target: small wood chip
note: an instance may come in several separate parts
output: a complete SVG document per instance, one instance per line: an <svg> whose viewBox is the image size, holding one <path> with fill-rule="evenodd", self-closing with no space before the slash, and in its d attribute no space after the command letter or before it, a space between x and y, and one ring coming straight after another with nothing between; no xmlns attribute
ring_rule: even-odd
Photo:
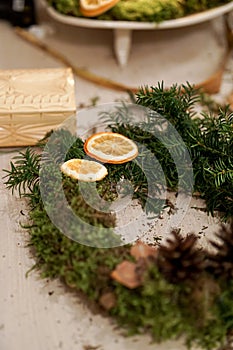
<svg viewBox="0 0 233 350"><path fill-rule="evenodd" d="M156 257L157 255L157 249L156 247L152 247L142 242L139 242L137 243L131 247L130 254L137 260L139 260L141 258L145 258L145 259L149 257L150 256Z"/></svg>
<svg viewBox="0 0 233 350"><path fill-rule="evenodd" d="M141 285L141 281L138 274L136 272L136 267L137 265L131 262L127 261L124 261L118 265L117 266L115 270L111 273L111 277L118 282L128 288L132 289L136 288Z"/></svg>
<svg viewBox="0 0 233 350"><path fill-rule="evenodd" d="M99 301L100 305L106 310L109 310L113 308L116 304L116 297L114 293L113 292L109 292L104 294L100 297Z"/></svg>

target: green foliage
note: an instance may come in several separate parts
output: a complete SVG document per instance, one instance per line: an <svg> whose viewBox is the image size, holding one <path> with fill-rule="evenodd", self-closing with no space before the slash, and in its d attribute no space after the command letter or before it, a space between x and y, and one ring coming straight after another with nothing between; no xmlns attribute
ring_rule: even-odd
<svg viewBox="0 0 233 350"><path fill-rule="evenodd" d="M39 179L39 175L40 155L35 153L31 148L27 148L25 153L21 152L16 156L14 158L14 162L10 162L10 170L4 170L8 174L4 177L7 178L6 185L8 189L11 189L13 193L17 189L20 195L26 194L27 190L33 191L34 187L38 184Z"/></svg>
<svg viewBox="0 0 233 350"><path fill-rule="evenodd" d="M151 265L143 273L143 284L132 290L125 287L111 278L111 273L121 261L133 261L129 245L109 249L97 248L78 243L61 233L50 220L41 197L39 181L44 180L48 203L53 208L54 204L59 205L63 190L68 205L82 220L100 228L94 240L103 239L103 229L108 226L110 234L115 235L111 230L115 223L115 218L92 208L82 197L79 186L75 181L60 173L60 163L73 157L84 158L83 142L65 130L59 130L47 136L40 144L41 150L28 148L24 153L20 153L10 165L10 170L6 170L6 186L13 191L17 190L21 196L26 196L30 210L27 228L29 232L29 243L36 257L37 265L41 270L44 277L58 277L75 290L81 291L97 303L106 291L113 293L116 298L116 303L109 313L117 319L120 325L126 326L130 334L149 332L155 341L163 341L183 336L188 347L195 345L207 350L214 349L225 341L227 334L233 329L233 283L224 277L220 281L206 269L200 270L200 275L195 283L187 279L177 284L167 280L156 264ZM157 87L141 89L137 96L137 104L150 108L156 112L148 117L139 127L132 126L123 106L115 116L104 115L113 131L118 131L133 139L141 145L138 159L123 165L108 165L109 176L97 184L97 191L104 200L109 201L117 197L116 184L123 178L131 181L134 195L144 206L148 196L148 182L145 173L149 175L152 154L156 156L165 175L167 186L176 189L179 175L176 171L174 161L162 141L176 152L178 156L182 156L174 138L160 140L149 132L156 124L161 122L160 114L175 127L188 149L193 165L195 181L195 190L199 191L206 200L208 211L212 213L218 209L224 210L225 218L233 218L233 188L232 184L233 144L232 127L233 117L229 110L220 109L217 114L205 113L200 119L193 108L199 99L198 93L188 84L182 87L173 86L169 89L164 88L162 83ZM164 184L161 180L161 173L151 175L154 186L158 192ZM83 236L87 235L87 242L93 242L93 236L81 229ZM156 201L152 201L152 206L147 208L149 212L156 212ZM68 218L65 213L61 217L61 221L67 222ZM74 227L74 239L81 234ZM66 208L60 207L62 215ZM144 146L150 151L145 152Z"/></svg>
<svg viewBox="0 0 233 350"><path fill-rule="evenodd" d="M226 330L232 330L233 328L233 304L232 300L233 292L233 281L231 280L227 282L227 286L222 292L219 297L217 301L218 303L218 310L221 318L226 328Z"/></svg>
<svg viewBox="0 0 233 350"><path fill-rule="evenodd" d="M165 281L158 272L157 268L154 266L149 269L145 278L145 282L142 286L131 292L125 287L119 284L116 285L115 292L116 293L118 302L115 308L111 311L112 315L115 315L121 325L126 325L131 334L142 333L146 330L153 335L154 341L163 341L181 335L184 330L185 325L182 322L181 310L178 301L181 288L180 286L170 284Z"/></svg>
<svg viewBox="0 0 233 350"><path fill-rule="evenodd" d="M79 1L71 0L48 0L48 3L52 6L59 12L66 15L78 16L82 16L80 11L79 8Z"/></svg>
<svg viewBox="0 0 233 350"><path fill-rule="evenodd" d="M112 282L109 278L109 273L121 259L128 256L128 251L127 247L122 248L106 249L95 248L80 244L68 238L63 234L53 225L43 209L37 208L30 212L30 219L32 223L30 230L30 245L36 249L35 253L37 260L37 264L42 271L42 277L60 277L67 285L83 292L94 300L98 300L99 296L106 285L111 286Z"/></svg>
<svg viewBox="0 0 233 350"><path fill-rule="evenodd" d="M154 0L121 0L111 9L95 18L102 20L122 20L133 21L156 22L173 19L219 6L230 2L230 0L214 0L210 1L204 0L160 0L162 1ZM59 12L63 14L79 17L83 17L79 8L79 1L71 0L47 0L49 4L55 8Z"/></svg>
<svg viewBox="0 0 233 350"><path fill-rule="evenodd" d="M178 177L176 167L174 161L171 156L167 147L157 138L150 132L146 130L150 127L147 127L145 132L140 125L140 127L129 124L114 124L113 121L110 125L111 130L123 134L138 143L139 143L139 149L144 146L148 149L139 155L144 158L142 169L146 171L147 177L141 177L141 182L145 188L148 180L149 181L154 184L154 189L156 186L159 191L159 187L163 187L165 183L164 182L163 176L165 177L167 186L172 189L176 189L178 181ZM153 166L156 158L162 168L160 170L159 167L155 173ZM171 145L173 141L169 138L163 141L168 145ZM174 141L173 145L175 145L177 140L173 140ZM160 171L163 170L163 173Z"/></svg>
<svg viewBox="0 0 233 350"><path fill-rule="evenodd" d="M207 9L213 8L227 3L231 1L231 0L220 1L218 0L210 0L212 1L206 0L185 0L184 3L183 7L186 15L198 12L201 12Z"/></svg>
<svg viewBox="0 0 233 350"><path fill-rule="evenodd" d="M117 186L120 187L121 194L124 196L132 192L133 199L137 199L147 213L156 216L161 210L163 206L163 202L158 198L158 194L155 198L148 198L148 180L154 184L154 189L159 195L163 182L161 179L161 172L152 172L150 168L152 163L151 158L154 155L139 149L139 155L136 161L127 162L126 164L105 164L108 170L108 176L96 184L97 191L104 200L110 202L118 197L117 190ZM83 140L74 136L67 130L62 129L53 132L49 137L49 141L46 145L46 138L40 145L44 147L43 154L43 175L46 170L46 178L42 183L46 182L47 192L55 192L54 187L58 184L57 194L59 197L59 185L60 173L59 166L65 161L72 158L84 158L85 153L83 149ZM71 183L76 184L76 190L78 190L77 182L69 180L67 195L70 199L69 202L74 199L74 189L71 190ZM124 118L127 110L119 108L119 118ZM90 192L91 197L91 184L84 185L83 183L82 187L87 186L86 193ZM130 182L130 186L124 185L123 179ZM48 188L51 183L52 189ZM58 170L57 178L55 175ZM132 136L132 130L131 134L126 136Z"/></svg>
<svg viewBox="0 0 233 350"><path fill-rule="evenodd" d="M168 283L158 271L157 266L151 266L144 277L144 281L143 286L131 291L120 284L116 284L115 291L118 300L117 304L111 311L111 315L115 316L121 326L125 326L127 330L128 334L142 334L146 331L152 335L154 341L159 342L183 337L188 348L197 347L207 350L216 349L224 340L226 335L227 329L231 329L231 324L225 325L224 313L220 315L220 310L216 301L208 302L207 298L211 299L213 285L211 284L204 289L204 297L196 297L194 292L196 288L195 284L190 286L184 283L180 284L174 284ZM232 310L232 300L227 299ZM223 300L224 308L228 307ZM227 317L231 317L230 311ZM201 281L202 275L199 276ZM230 297L230 289L228 292ZM207 301L208 305L205 305Z"/></svg>
<svg viewBox="0 0 233 350"><path fill-rule="evenodd" d="M162 189L166 184L169 189L177 190L178 184L180 189L189 191L192 184L192 173L186 170L192 166L189 163L189 154L185 145L184 141L190 140L189 133L194 132L199 129L197 123L190 123L190 119L194 112L192 110L199 97L196 91L189 85L183 87L185 93L181 94L181 88L176 86L171 87L168 91L164 89L163 84L159 84L158 87L152 87L150 91L147 86L137 94L137 104L147 107L156 112L153 113L149 112L144 116L140 122L133 120L131 114L134 114L124 106L114 110L114 113L106 113L102 115L102 119L107 123L112 131L120 133L135 141L141 149L147 150L143 155L143 165L142 169L146 172L148 182L153 183L153 186ZM177 172L177 163L179 163L179 175ZM166 125L168 120L172 123ZM146 165L150 165L147 170Z"/></svg>
<svg viewBox="0 0 233 350"><path fill-rule="evenodd" d="M215 210L222 211L226 220L233 216L233 135L232 131L233 115L227 108L218 110L218 114L213 113L205 113L201 118L193 108L195 104L199 99L198 92L188 85L181 87L173 86L169 89L165 89L162 84L157 87L145 88L140 90L137 96L137 103L153 110L159 113L172 123L185 143L190 154L193 168L195 184L195 190L200 192L202 197L206 200L207 207L207 211L213 215Z"/></svg>
<svg viewBox="0 0 233 350"><path fill-rule="evenodd" d="M125 20L129 21L152 22L159 22L173 18L178 18L183 16L184 14L183 8L179 1L175 0L165 0L161 1L155 0L120 0L112 9L98 17L100 19Z"/></svg>
<svg viewBox="0 0 233 350"><path fill-rule="evenodd" d="M47 134L43 140L38 143L38 146L41 146L43 150L43 161L53 162L55 164L59 165L66 161L70 159L75 158L83 159L85 153L83 149L83 141L79 138L72 134L69 130L63 129L59 129Z"/></svg>

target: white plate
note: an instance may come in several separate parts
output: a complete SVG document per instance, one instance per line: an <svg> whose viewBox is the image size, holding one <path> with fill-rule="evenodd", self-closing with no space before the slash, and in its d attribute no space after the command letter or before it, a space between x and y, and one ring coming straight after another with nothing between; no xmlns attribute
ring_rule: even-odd
<svg viewBox="0 0 233 350"><path fill-rule="evenodd" d="M74 25L82 27L94 28L125 29L139 30L154 29L166 29L183 27L192 25L208 21L225 14L233 10L233 0L230 3L202 12L195 14L176 19L171 20L167 20L160 23L143 22L125 21L113 21L103 20L89 19L70 16L64 15L59 13L53 8L46 3L47 10L51 16L58 21L67 24Z"/></svg>
<svg viewBox="0 0 233 350"><path fill-rule="evenodd" d="M72 16L64 15L56 11L53 7L49 6L46 0L41 0L45 5L48 12L55 20L64 24L88 28L111 29L114 31L114 49L115 55L120 66L122 67L127 64L129 55L131 48L132 35L131 34L133 30L154 30L181 28L212 20L225 14L233 10L233 1L225 5L220 6L210 10L176 19L164 21L160 23L125 21L113 21L74 17Z"/></svg>

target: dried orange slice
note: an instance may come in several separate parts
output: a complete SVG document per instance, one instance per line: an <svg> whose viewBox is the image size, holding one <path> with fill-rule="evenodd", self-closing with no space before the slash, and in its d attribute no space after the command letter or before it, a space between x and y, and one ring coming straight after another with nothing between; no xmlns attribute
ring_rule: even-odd
<svg viewBox="0 0 233 350"><path fill-rule="evenodd" d="M120 1L121 0L80 0L80 10L83 15L87 17L95 17L105 12L114 6L115 6L116 3Z"/></svg>
<svg viewBox="0 0 233 350"><path fill-rule="evenodd" d="M93 182L101 180L108 174L108 172L105 166L97 162L88 160L80 159L70 159L62 164L61 167L61 171L65 174L69 176L74 179L87 182Z"/></svg>
<svg viewBox="0 0 233 350"><path fill-rule="evenodd" d="M110 132L101 132L95 134L91 136L85 141L84 145L84 149L87 154L91 157L103 162L108 163L119 164L127 162L135 158L138 154L138 150L137 146L133 141L126 137L118 133Z"/></svg>

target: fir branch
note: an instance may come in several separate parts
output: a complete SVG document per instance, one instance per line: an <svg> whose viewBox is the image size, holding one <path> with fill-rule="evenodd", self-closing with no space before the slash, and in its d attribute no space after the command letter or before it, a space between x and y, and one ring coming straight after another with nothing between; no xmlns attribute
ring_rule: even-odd
<svg viewBox="0 0 233 350"><path fill-rule="evenodd" d="M228 164L226 165L223 160L219 159L221 160L217 160L211 168L207 168L203 169L205 170L211 174L214 178L214 181L216 188L221 186L228 181L232 183L232 187L233 185L233 163L232 165L230 158Z"/></svg>
<svg viewBox="0 0 233 350"><path fill-rule="evenodd" d="M226 220L233 215L233 186L232 182L233 146L233 134L232 132L233 114L228 107L219 109L218 115L204 112L201 119L194 108L196 102L199 101L198 92L193 87L188 84L181 87L174 85L168 90L164 89L163 84L159 84L158 87L149 89L147 86L137 94L137 103L151 109L156 112L161 113L176 129L189 150L192 162L194 174L195 186L194 190L200 192L206 201L207 207L207 211L213 215L215 210L219 210L224 212L223 218ZM168 182L171 178L167 173Z"/></svg>
<svg viewBox="0 0 233 350"><path fill-rule="evenodd" d="M25 152L21 152L13 158L15 161L10 163L10 170L3 170L8 174L3 177L7 179L5 183L7 188L12 190L12 194L17 189L20 196L25 195L28 191L32 192L34 187L39 181L39 175L40 159L41 159L40 155L35 153L31 148L27 148Z"/></svg>

